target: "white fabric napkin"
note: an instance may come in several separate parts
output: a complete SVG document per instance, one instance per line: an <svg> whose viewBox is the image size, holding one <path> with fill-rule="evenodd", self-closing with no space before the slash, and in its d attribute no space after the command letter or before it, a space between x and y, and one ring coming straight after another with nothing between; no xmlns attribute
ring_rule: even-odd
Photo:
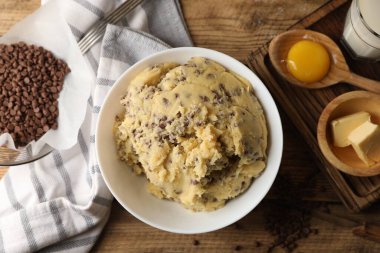
<svg viewBox="0 0 380 253"><path fill-rule="evenodd" d="M91 67L97 80L92 86L91 95L88 100L86 118L78 134L78 143L71 149L64 151L55 151L48 156L34 163L27 165L10 168L0 182L0 253L7 252L33 252L41 250L43 252L85 252L91 249L107 221L111 205L113 199L102 178L96 157L94 148L96 120L105 96L117 78L131 65L142 58L148 55L172 46L191 46L191 41L185 26L178 0L147 0L124 19L121 26L108 25L103 41L95 45L85 56L88 63ZM63 11L67 21L74 35L78 38L96 21L122 2L115 0L61 0L65 2Z"/></svg>

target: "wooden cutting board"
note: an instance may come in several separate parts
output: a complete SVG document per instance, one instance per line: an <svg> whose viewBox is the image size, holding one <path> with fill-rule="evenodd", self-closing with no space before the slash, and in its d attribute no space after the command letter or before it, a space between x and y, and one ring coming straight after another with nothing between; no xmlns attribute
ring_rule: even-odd
<svg viewBox="0 0 380 253"><path fill-rule="evenodd" d="M280 77L275 71L269 60L268 43L253 52L248 56L248 62L251 69L257 73L266 85L274 97L279 106L285 111L303 137L318 160L318 166L327 176L330 182L341 199L348 209L355 211L359 211L368 206L380 198L380 176L370 177L356 177L347 175L342 173L332 166L323 156L318 146L316 131L319 117L322 111L331 100L343 93L357 89L347 84L341 84L331 87L317 90L303 89L290 84ZM353 60L348 56L340 41L347 11L350 5L351 1L345 0L333 0L325 5L290 28L291 29L309 29L324 33L332 38L341 48L344 53L350 67L352 71L359 74L376 80L380 80L380 63L370 63L361 61Z"/></svg>

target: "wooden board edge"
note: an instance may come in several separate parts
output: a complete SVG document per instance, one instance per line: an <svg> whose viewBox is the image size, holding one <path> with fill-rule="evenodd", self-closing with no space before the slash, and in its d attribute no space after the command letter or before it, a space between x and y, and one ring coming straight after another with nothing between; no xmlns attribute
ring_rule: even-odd
<svg viewBox="0 0 380 253"><path fill-rule="evenodd" d="M326 3L296 23L288 28L288 30L291 29L296 29L298 28L303 29L312 25L318 21L326 16L333 11L349 1L350 0L333 0Z"/></svg>

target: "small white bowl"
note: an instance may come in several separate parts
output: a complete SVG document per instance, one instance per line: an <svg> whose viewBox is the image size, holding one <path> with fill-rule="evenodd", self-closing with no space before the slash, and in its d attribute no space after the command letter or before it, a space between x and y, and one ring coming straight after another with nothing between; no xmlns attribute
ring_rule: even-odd
<svg viewBox="0 0 380 253"><path fill-rule="evenodd" d="M256 207L265 196L273 183L278 172L281 160L283 147L283 136L281 120L275 102L267 89L261 81L251 70L235 59L222 53L208 49L192 47L184 47L171 49L152 55L138 62L128 69L115 83L107 96L101 109L97 125L96 138L96 150L102 174L107 185L114 196L125 209L140 220L154 227L170 232L188 234L200 233L212 231L225 227L235 222L243 217ZM128 166L118 159L112 131L115 118L123 109L119 102L120 98L124 94L129 83L140 71L152 65L164 62L175 62L183 64L194 56L206 57L219 63L228 69L246 78L253 86L255 93L262 105L266 116L269 135L267 152L268 156L267 165L262 174L255 180L247 191L233 200L228 201L225 207L211 212L193 212L186 209L176 202L158 199L147 192L146 187L147 179L143 176L136 176Z"/></svg>

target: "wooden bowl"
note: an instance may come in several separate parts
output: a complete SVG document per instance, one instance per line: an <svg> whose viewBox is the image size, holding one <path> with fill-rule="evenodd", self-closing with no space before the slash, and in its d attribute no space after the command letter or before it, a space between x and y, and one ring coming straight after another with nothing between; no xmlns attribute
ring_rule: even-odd
<svg viewBox="0 0 380 253"><path fill-rule="evenodd" d="M279 74L290 83L300 86L300 87L312 89L327 87L342 82L348 83L363 89L370 91L375 92L380 94L380 82L378 81L369 79L351 72L342 52L336 43L330 38L324 34L310 30L290 30L276 36L270 43L268 50L271 63ZM289 51L294 44L305 39L313 41L323 45L330 55L330 68L327 74L319 81L309 83L305 83L297 80L288 70L286 62L287 56Z"/></svg>
<svg viewBox="0 0 380 253"><path fill-rule="evenodd" d="M380 174L380 163L377 163L370 167L360 160L351 145L343 148L334 146L333 142L331 125L331 121L335 119L361 111L367 111L371 116L371 121L376 124L380 124L380 95L366 91L354 91L343 94L337 97L328 104L320 116L318 124L317 134L319 146L326 159L334 166L341 171L348 174L356 176L374 176Z"/></svg>

